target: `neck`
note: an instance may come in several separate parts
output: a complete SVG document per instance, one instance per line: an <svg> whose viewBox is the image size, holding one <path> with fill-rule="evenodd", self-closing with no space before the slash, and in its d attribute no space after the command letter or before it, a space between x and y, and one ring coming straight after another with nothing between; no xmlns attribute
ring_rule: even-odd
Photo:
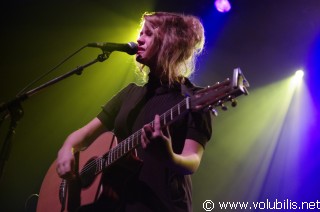
<svg viewBox="0 0 320 212"><path fill-rule="evenodd" d="M162 75L160 74L165 72L161 71L158 71L150 70L148 77L149 77L148 82L149 84L164 85L168 86L169 87L174 86L176 84L184 84L186 79L185 77L181 76L176 78L174 81L170 82L169 81L168 77L166 75Z"/></svg>
<svg viewBox="0 0 320 212"><path fill-rule="evenodd" d="M148 74L149 80L148 78L148 83L155 84L169 84L166 82L168 81L163 78L165 77L158 76L160 75L153 73L155 72L150 71L149 76Z"/></svg>

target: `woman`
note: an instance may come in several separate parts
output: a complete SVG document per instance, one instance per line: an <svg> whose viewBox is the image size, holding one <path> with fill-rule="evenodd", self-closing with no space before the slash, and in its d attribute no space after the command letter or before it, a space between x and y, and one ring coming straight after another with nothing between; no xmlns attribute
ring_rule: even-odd
<svg viewBox="0 0 320 212"><path fill-rule="evenodd" d="M117 198L108 198L105 191L95 204L81 207L80 211L97 211L101 210L118 211L192 211L191 198L191 182L190 175L196 171L199 166L205 146L211 135L211 122L209 113L199 112L190 112L180 115L168 126L163 129L164 121L158 116L176 105L184 99L184 91L192 92L196 89L187 78L193 71L196 56L201 52L204 42L204 31L201 22L193 16L161 12L156 12L142 15L142 27L138 40L138 50L136 54L136 61L141 64L141 71L148 71L148 82L143 86L138 86L132 83L122 90L107 103L97 117L80 129L69 135L58 154L57 163L57 172L61 178L69 178L74 176L73 169L74 159L73 152L78 151L89 145L103 132L113 130L117 138L121 141L140 129L141 133L140 139L142 148L137 148L138 156L143 162L137 173L133 177L126 181L124 192L112 196ZM104 183L109 181L105 175Z"/></svg>

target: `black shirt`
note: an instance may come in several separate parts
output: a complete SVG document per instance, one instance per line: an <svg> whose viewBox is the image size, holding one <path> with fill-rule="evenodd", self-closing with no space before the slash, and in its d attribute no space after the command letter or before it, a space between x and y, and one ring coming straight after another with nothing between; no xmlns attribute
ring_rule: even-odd
<svg viewBox="0 0 320 212"><path fill-rule="evenodd" d="M127 199L124 204L127 211L192 211L191 183L191 179L189 175L181 175L166 167L165 163L155 156L154 151L158 151L151 148L146 149L138 148L138 157L144 161L136 181L127 188L134 191L128 192ZM186 98L181 93L180 84L176 84L171 87L155 82L150 82L143 86L138 86L135 84L130 84L116 95L104 106L102 112L97 116L109 130L113 130L119 141L123 140L138 130L140 130L144 125L153 121L156 114L161 115ZM197 112L188 112L183 115L180 115L169 127L174 152L180 154L183 150L185 139L192 139L198 142L204 147L211 136L211 121L209 113Z"/></svg>

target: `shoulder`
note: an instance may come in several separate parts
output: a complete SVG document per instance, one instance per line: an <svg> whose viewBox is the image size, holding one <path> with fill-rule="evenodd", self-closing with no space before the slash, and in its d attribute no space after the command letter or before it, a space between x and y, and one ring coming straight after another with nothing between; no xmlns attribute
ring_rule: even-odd
<svg viewBox="0 0 320 212"><path fill-rule="evenodd" d="M136 91L144 89L142 88L144 87L135 83L129 83L128 85L123 88L119 91L120 94L131 93Z"/></svg>
<svg viewBox="0 0 320 212"><path fill-rule="evenodd" d="M122 91L124 91L128 93L135 93L141 91L143 91L145 89L144 86L136 84L137 83L131 83L127 85Z"/></svg>
<svg viewBox="0 0 320 212"><path fill-rule="evenodd" d="M190 81L188 78L185 78L184 81L185 82L181 85L182 93L191 94L193 94L198 91L203 89L204 87L199 86Z"/></svg>
<svg viewBox="0 0 320 212"><path fill-rule="evenodd" d="M139 97L144 95L146 91L145 87L137 84L135 83L130 83L118 92L115 96L115 97L121 101L125 101L129 99L131 100Z"/></svg>

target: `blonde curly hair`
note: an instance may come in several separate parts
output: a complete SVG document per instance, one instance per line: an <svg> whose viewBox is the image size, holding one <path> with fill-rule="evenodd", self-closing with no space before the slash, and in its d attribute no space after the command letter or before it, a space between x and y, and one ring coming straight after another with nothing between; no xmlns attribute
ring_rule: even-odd
<svg viewBox="0 0 320 212"><path fill-rule="evenodd" d="M152 46L152 51L158 52L157 65L156 69L161 70L162 74L161 79L167 81L170 85L175 82L182 83L184 78L190 76L194 71L196 58L203 50L205 38L203 25L199 19L194 16L175 13L161 12L155 12L151 13L144 13L141 22L141 27L146 21L155 29L157 28L154 35L154 40ZM143 71L145 66L141 65L139 69Z"/></svg>

